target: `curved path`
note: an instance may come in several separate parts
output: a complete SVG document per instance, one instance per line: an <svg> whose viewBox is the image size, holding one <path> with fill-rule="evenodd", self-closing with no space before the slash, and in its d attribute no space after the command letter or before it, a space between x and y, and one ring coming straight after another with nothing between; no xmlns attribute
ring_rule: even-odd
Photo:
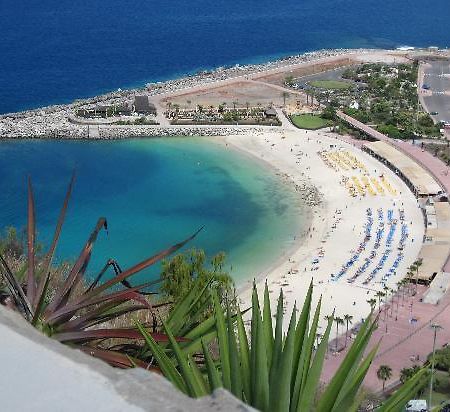
<svg viewBox="0 0 450 412"><path fill-rule="evenodd" d="M444 190L446 193L450 193L450 175L448 174L449 168L440 160L428 152L421 149L421 148L406 142L392 139L369 126L340 111L337 111L337 116L355 128L375 139L383 141L398 149L410 157L425 169L429 171Z"/></svg>

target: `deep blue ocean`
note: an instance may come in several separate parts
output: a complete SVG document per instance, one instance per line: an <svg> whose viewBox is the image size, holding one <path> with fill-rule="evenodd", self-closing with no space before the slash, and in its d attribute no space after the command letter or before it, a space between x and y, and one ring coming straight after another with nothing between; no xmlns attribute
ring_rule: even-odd
<svg viewBox="0 0 450 412"><path fill-rule="evenodd" d="M377 0L233 0L194 0L190 1L172 0L123 1L51 0L32 1L0 0L0 114L48 104L66 102L104 92L170 78L204 69L231 64L263 61L273 57L332 47L396 47L400 45L450 47L450 0L435 0L428 2L416 0L397 0L381 2Z"/></svg>

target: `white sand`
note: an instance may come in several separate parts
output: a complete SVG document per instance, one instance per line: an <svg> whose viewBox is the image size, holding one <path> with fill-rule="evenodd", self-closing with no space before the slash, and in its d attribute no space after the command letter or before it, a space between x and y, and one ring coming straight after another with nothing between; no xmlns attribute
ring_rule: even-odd
<svg viewBox="0 0 450 412"><path fill-rule="evenodd" d="M287 260L258 278L258 288L261 295L266 277L271 294L271 304L275 306L281 286L285 294L287 315L291 313L295 300L301 307L311 278L314 283L314 303L322 295L321 329L325 325L324 316L336 310L336 316L352 315L354 325L371 312L367 300L373 297L377 291L384 289L380 279L391 267L399 252L397 248L400 237L401 224L399 220L392 243L391 252L383 268L367 286L362 283L379 262L383 253L387 249L386 238L390 227L387 223L387 209L393 209L395 219L399 219L399 208L404 209L409 235L403 252L404 257L394 275L386 281L387 286L395 288L398 281L405 276L407 269L416 259L421 247L424 230L423 217L415 198L404 183L386 167L357 148L332 137L332 133L320 131L285 130L283 134L263 134L243 136L230 136L224 139L231 145L269 163L273 167L286 174L296 183L300 184L306 180L315 185L323 195L322 205L313 207L311 230L304 239L299 239L298 247ZM382 172L398 193L395 197L386 191L385 195L352 197L340 182L343 176L364 176L359 170L337 171L325 165L317 153L322 150L336 150L336 148L349 151L365 164L371 176L378 177ZM339 271L343 264L349 260L364 238L364 226L367 221L366 208L371 208L373 213L372 237L354 265L337 281L332 281L330 275ZM385 233L375 256L363 274L352 285L347 281L372 253L379 223L377 212L378 208L383 208ZM251 296L251 281L238 290L243 306L249 305ZM319 248L323 248L323 257L319 257ZM312 264L315 258L319 259L319 264ZM285 327L290 319L285 316ZM335 149L330 149L330 145L336 145ZM340 214L335 213L337 209L342 210Z"/></svg>

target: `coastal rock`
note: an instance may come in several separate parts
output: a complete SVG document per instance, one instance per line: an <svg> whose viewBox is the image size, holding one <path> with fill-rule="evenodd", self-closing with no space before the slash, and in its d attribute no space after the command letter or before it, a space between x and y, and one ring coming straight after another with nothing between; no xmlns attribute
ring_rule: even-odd
<svg viewBox="0 0 450 412"><path fill-rule="evenodd" d="M76 125L69 120L77 109L86 105L91 105L101 103L107 105L121 105L133 98L136 93L153 96L205 85L216 82L254 74L329 57L353 53L364 53L372 51L367 49L331 49L306 53L301 55L291 56L261 64L239 65L227 68L222 68L212 71L206 71L176 79L148 85L144 88L113 92L63 105L55 105L42 108L15 113L0 115L0 138L11 138L15 139L30 138L54 138L77 139L99 138L104 139L115 139L139 136L172 136L205 135L212 136L229 134L231 129L235 135L238 129L216 126L208 128L190 127L175 128L171 127L163 128L156 126L145 127L135 126L123 128L115 127L104 128L100 126L99 133L90 133L87 125ZM243 131L248 132L248 128L242 127ZM267 126L264 130L268 130Z"/></svg>

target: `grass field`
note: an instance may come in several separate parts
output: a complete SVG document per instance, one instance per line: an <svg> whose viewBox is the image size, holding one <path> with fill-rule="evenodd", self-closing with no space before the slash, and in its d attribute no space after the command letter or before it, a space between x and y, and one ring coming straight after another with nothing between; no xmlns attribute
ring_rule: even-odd
<svg viewBox="0 0 450 412"><path fill-rule="evenodd" d="M317 80L315 81L310 81L309 85L316 88L327 89L342 90L351 88L351 84L347 82L334 80Z"/></svg>
<svg viewBox="0 0 450 412"><path fill-rule="evenodd" d="M295 115L291 116L291 120L296 127L303 129L314 130L322 128L330 125L330 121L319 116L320 115L304 114L299 115Z"/></svg>
<svg viewBox="0 0 450 412"><path fill-rule="evenodd" d="M435 384L433 392L432 406L437 406L446 401L450 401L450 390L449 373L441 371L436 371L436 378L439 382L439 385L435 380ZM425 393L428 398L428 387Z"/></svg>

